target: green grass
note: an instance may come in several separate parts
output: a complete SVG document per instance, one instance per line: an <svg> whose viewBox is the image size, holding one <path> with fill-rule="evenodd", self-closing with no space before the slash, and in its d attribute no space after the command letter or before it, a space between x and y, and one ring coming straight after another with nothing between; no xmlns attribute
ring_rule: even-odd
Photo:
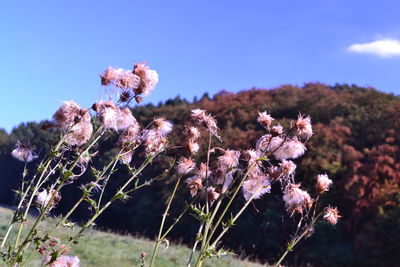
<svg viewBox="0 0 400 267"><path fill-rule="evenodd" d="M154 242L146 239L93 230L89 230L76 246L70 250L69 255L79 256L82 267L125 267L140 266L141 262L140 256L141 252L147 253L148 257L150 256L153 248ZM170 244L169 248L160 247L158 255L155 264L156 267L186 266L187 259L190 254L190 248L180 245ZM211 267L222 267L227 266L244 267L246 266L251 267L262 266L258 264L239 260L231 256L226 256L219 258L215 258L208 260L204 266ZM4 236L12 215L12 210L6 208L0 207L0 236ZM66 243L69 236L78 231L78 226L74 230L64 227L60 227L52 236L59 238ZM26 262L26 266L32 267L41 266L42 259L39 253L34 253L32 257ZM40 230L48 229L52 229L55 221L49 220L42 223ZM30 217L30 224L34 218ZM146 263L151 259L147 258ZM15 234L15 228L13 234ZM1 262L0 266L3 266Z"/></svg>

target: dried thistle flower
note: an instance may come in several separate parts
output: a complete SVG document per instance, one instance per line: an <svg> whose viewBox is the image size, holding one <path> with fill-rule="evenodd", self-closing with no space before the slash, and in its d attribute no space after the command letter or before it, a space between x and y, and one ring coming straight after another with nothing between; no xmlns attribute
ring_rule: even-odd
<svg viewBox="0 0 400 267"><path fill-rule="evenodd" d="M200 147L198 143L197 142L189 141L187 144L187 148L190 152L192 154L197 154L199 150Z"/></svg>
<svg viewBox="0 0 400 267"><path fill-rule="evenodd" d="M204 124L206 125L208 131L214 136L221 140L220 136L218 135L218 131L219 129L217 125L216 121L214 117L208 114L206 114L205 110L197 109L193 109L195 110L191 110L191 116L193 120L199 124L199 125Z"/></svg>
<svg viewBox="0 0 400 267"><path fill-rule="evenodd" d="M258 139L258 140L256 144L256 151L258 155L263 155L267 152L273 152L277 150L282 145L284 141L281 137L277 136L272 136L271 134L267 134Z"/></svg>
<svg viewBox="0 0 400 267"><path fill-rule="evenodd" d="M257 120L264 128L269 129L271 125L274 118L272 118L270 114L266 113L268 112L266 111L262 112L258 112L259 115L258 116Z"/></svg>
<svg viewBox="0 0 400 267"><path fill-rule="evenodd" d="M140 78L131 71L129 70L125 70L121 68L116 69L112 67L108 67L101 75L101 84L107 86L105 85L113 84L118 87L124 89L134 89L138 87L140 82Z"/></svg>
<svg viewBox="0 0 400 267"><path fill-rule="evenodd" d="M300 184L289 184L285 190L284 192L283 199L285 203L285 206L288 212L292 215L296 212L302 214L304 209L310 209L312 206L313 201L309 194L305 191L300 189Z"/></svg>
<svg viewBox="0 0 400 267"><path fill-rule="evenodd" d="M158 82L158 75L156 71L149 69L145 62L143 62L134 65L134 69L133 73L139 77L140 78L140 82L138 86L138 87L133 90L136 95L142 95L146 96L150 94L151 92L156 86Z"/></svg>
<svg viewBox="0 0 400 267"><path fill-rule="evenodd" d="M82 116L86 114L86 110L81 109L81 107L73 101L64 101L62 105L59 108L53 115L53 119L55 122L55 127L59 128L64 131L66 130L75 124L80 118Z"/></svg>
<svg viewBox="0 0 400 267"><path fill-rule="evenodd" d="M118 107L116 107L112 101L99 101L93 105L93 109L97 112L97 116L98 120L104 128L117 130L118 129L117 124L117 119L119 115L120 112Z"/></svg>
<svg viewBox="0 0 400 267"><path fill-rule="evenodd" d="M195 169L195 162L190 158L181 158L177 163L177 169L178 173L183 175L186 174L187 174Z"/></svg>
<svg viewBox="0 0 400 267"><path fill-rule="evenodd" d="M197 176L192 176L194 177L187 178L185 181L190 191L191 196L194 197L198 192L200 190L203 188L202 184L202 180L201 178Z"/></svg>
<svg viewBox="0 0 400 267"><path fill-rule="evenodd" d="M173 124L169 121L164 118L160 117L162 118L153 119L155 120L153 122L154 128L160 135L165 136L171 132L173 128Z"/></svg>
<svg viewBox="0 0 400 267"><path fill-rule="evenodd" d="M339 218L341 218L341 216L339 214L339 212L335 206L335 208L329 207L325 209L324 218L325 219L330 223L333 225L335 225L337 222Z"/></svg>
<svg viewBox="0 0 400 267"><path fill-rule="evenodd" d="M331 178L330 180L327 174L319 174L317 177L316 189L318 194L320 195L324 193L325 192L329 191L329 188L332 183L332 182Z"/></svg>
<svg viewBox="0 0 400 267"><path fill-rule="evenodd" d="M310 116L306 117L305 117L300 114L299 114L295 125L297 130L297 134L300 138L301 137L309 139L313 134L311 123L311 119Z"/></svg>
<svg viewBox="0 0 400 267"><path fill-rule="evenodd" d="M25 162L30 162L37 158L38 157L36 153L33 151L32 147L28 144L24 144L18 141L17 142L15 148L11 153L12 156L18 160Z"/></svg>
<svg viewBox="0 0 400 267"><path fill-rule="evenodd" d="M40 205L44 207L47 206L52 196L55 192L55 190L51 190L51 192L50 192L45 189L43 190L37 194L36 198L36 202L40 204ZM53 199L53 203L57 204L61 199L61 197L59 193L57 193L57 194Z"/></svg>
<svg viewBox="0 0 400 267"><path fill-rule="evenodd" d="M272 127L271 132L272 135L274 136L278 136L282 135L283 131L283 127L279 124L277 125Z"/></svg>
<svg viewBox="0 0 400 267"><path fill-rule="evenodd" d="M167 141L166 137L161 135L157 131L153 130L146 130L142 132L142 137L141 137L145 144L145 149L146 155L154 155L158 153L159 153L165 149Z"/></svg>
<svg viewBox="0 0 400 267"><path fill-rule="evenodd" d="M248 178L243 182L242 189L243 196L244 196L246 200L248 200L252 197L254 198L252 199L257 199L267 193L270 193L271 185L271 184L270 180L268 176L264 174L258 166L254 166L250 171Z"/></svg>
<svg viewBox="0 0 400 267"><path fill-rule="evenodd" d="M116 125L118 130L124 130L130 127L130 126L137 125L137 121L132 114L130 109L128 107L124 107L126 108L119 109L119 114L117 117Z"/></svg>
<svg viewBox="0 0 400 267"><path fill-rule="evenodd" d="M305 145L296 138L289 138L273 153L276 159L280 160L291 159L295 159L301 156L305 153L306 149Z"/></svg>
<svg viewBox="0 0 400 267"><path fill-rule="evenodd" d="M212 175L212 171L208 168L206 163L202 163L201 162L200 167L197 171L197 176L201 178L202 180L206 180L207 179Z"/></svg>
<svg viewBox="0 0 400 267"><path fill-rule="evenodd" d="M189 127L187 127L185 133L186 135L189 139L194 141L200 138L201 137L201 133L199 129L197 127L191 126Z"/></svg>
<svg viewBox="0 0 400 267"><path fill-rule="evenodd" d="M287 176L291 175L295 171L296 167L296 164L289 160L284 160L279 164L281 169L281 170L283 174Z"/></svg>
<svg viewBox="0 0 400 267"><path fill-rule="evenodd" d="M63 255L59 257L53 262L48 266L53 267L79 267L80 265L80 261L78 257L76 256L69 256ZM44 261L44 264L48 264L50 261L51 260L51 256L47 256Z"/></svg>

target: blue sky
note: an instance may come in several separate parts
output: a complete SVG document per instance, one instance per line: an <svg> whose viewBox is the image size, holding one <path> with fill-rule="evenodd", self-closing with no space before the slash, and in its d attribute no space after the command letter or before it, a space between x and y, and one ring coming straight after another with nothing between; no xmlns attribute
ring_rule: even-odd
<svg viewBox="0 0 400 267"><path fill-rule="evenodd" d="M374 87L382 91L400 94L400 19L398 12L400 5L398 1L319 0L307 1L215 1L163 1L3 1L0 5L0 91L1 95L0 116L0 127L9 131L21 122L34 121L50 118L63 100L74 100L87 108L100 97L99 73L109 66L131 68L133 62L145 61L160 74L160 84L144 102L157 103L179 95L189 100L206 92L214 94L223 89L234 92L254 87L271 88L290 83L300 85L306 82L318 81L329 84L347 83Z"/></svg>

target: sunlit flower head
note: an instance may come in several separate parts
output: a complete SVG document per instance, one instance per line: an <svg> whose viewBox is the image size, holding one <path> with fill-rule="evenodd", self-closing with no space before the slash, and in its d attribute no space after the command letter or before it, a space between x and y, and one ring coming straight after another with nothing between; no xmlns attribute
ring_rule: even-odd
<svg viewBox="0 0 400 267"><path fill-rule="evenodd" d="M149 69L145 62L143 62L134 65L134 74L138 76L140 78L140 82L138 87L134 89L134 93L137 95L142 95L146 96L149 95L156 86L158 82L159 78L158 77L158 73L154 70Z"/></svg>
<svg viewBox="0 0 400 267"><path fill-rule="evenodd" d="M317 177L316 189L318 194L320 194L320 195L327 191L329 191L329 188L332 183L332 182L331 178L330 180L327 174L319 174Z"/></svg>
<svg viewBox="0 0 400 267"><path fill-rule="evenodd" d="M186 128L186 134L189 139L194 141L198 139L199 137L200 139L201 134L200 130L196 127L192 126Z"/></svg>
<svg viewBox="0 0 400 267"><path fill-rule="evenodd" d="M144 142L146 155L154 155L161 152L166 148L167 140L165 136L159 134L157 131L153 130L146 130L142 132L142 136L141 137Z"/></svg>
<svg viewBox="0 0 400 267"><path fill-rule="evenodd" d="M93 105L93 109L97 112L97 116L98 120L104 128L117 130L118 128L117 124L117 120L120 114L120 111L118 107L116 107L112 101L100 101Z"/></svg>
<svg viewBox="0 0 400 267"><path fill-rule="evenodd" d="M178 173L184 175L182 174L187 174L195 169L196 166L194 161L190 158L181 158L177 163L177 169Z"/></svg>
<svg viewBox="0 0 400 267"><path fill-rule="evenodd" d="M90 121L90 114L86 111L88 110L83 109L77 104L73 101L64 101L62 105L59 108L53 115L53 119L55 124L55 127L59 128L64 131L71 127L82 119L87 120L88 117Z"/></svg>
<svg viewBox="0 0 400 267"><path fill-rule="evenodd" d="M11 153L12 156L17 159L24 162L30 162L37 158L38 157L36 153L35 153L30 145L26 144L24 144L18 141L16 144L15 148Z"/></svg>
<svg viewBox="0 0 400 267"><path fill-rule="evenodd" d="M248 161L248 165L251 165L259 159L259 157L257 153L254 149L248 149L242 153L242 156L245 161Z"/></svg>
<svg viewBox="0 0 400 267"><path fill-rule="evenodd" d="M276 159L280 160L291 159L295 159L301 156L305 153L306 149L305 145L296 138L292 138L288 139L273 153Z"/></svg>
<svg viewBox="0 0 400 267"><path fill-rule="evenodd" d="M341 218L341 216L339 214L339 212L335 206L335 208L329 207L325 209L324 218L325 219L330 223L333 225L335 225L337 222L339 218Z"/></svg>
<svg viewBox="0 0 400 267"><path fill-rule="evenodd" d="M200 125L204 123L206 127L209 132L220 140L220 136L218 135L218 131L219 129L217 125L217 123L214 117L208 114L206 114L205 110L199 109L193 109L195 110L191 110L191 115L192 119Z"/></svg>
<svg viewBox="0 0 400 267"><path fill-rule="evenodd" d="M274 118L272 118L270 114L266 113L268 112L266 111L262 112L258 112L258 116L257 120L264 128L269 129L271 125Z"/></svg>
<svg viewBox="0 0 400 267"><path fill-rule="evenodd" d="M48 266L52 267L79 267L80 265L80 261L78 257L76 256L69 256L63 255L59 257L58 257L55 261ZM51 259L50 255L46 261L47 264L50 260Z"/></svg>
<svg viewBox="0 0 400 267"><path fill-rule="evenodd" d="M193 153L193 155L198 153L200 147L198 143L194 141L190 140L189 141L187 144L187 148L190 152L192 155Z"/></svg>
<svg viewBox="0 0 400 267"><path fill-rule="evenodd" d="M283 131L283 127L279 124L274 126L271 128L271 133L273 136L277 136L282 135Z"/></svg>
<svg viewBox="0 0 400 267"><path fill-rule="evenodd" d="M311 124L311 119L308 115L308 117L305 117L300 114L299 114L295 126L296 124L297 134L298 136L309 139L313 134L313 132Z"/></svg>
<svg viewBox="0 0 400 267"><path fill-rule="evenodd" d="M165 136L171 132L173 128L173 126L172 122L169 121L164 118L156 118L158 119L154 119L153 123L154 127L154 129L160 133L161 135Z"/></svg>
<svg viewBox="0 0 400 267"><path fill-rule="evenodd" d="M107 85L112 84L122 89L134 89L138 87L141 79L130 70L126 70L121 68L116 69L112 67L108 67L101 75L101 81L102 85Z"/></svg>
<svg viewBox="0 0 400 267"><path fill-rule="evenodd" d="M65 141L69 144L73 146L81 146L87 143L92 135L93 131L93 127L90 121L91 120L83 120L71 127L66 136Z"/></svg>
<svg viewBox="0 0 400 267"><path fill-rule="evenodd" d="M225 151L224 155L218 157L218 165L225 168L236 167L239 165L240 151L233 150L229 150L229 149Z"/></svg>
<svg viewBox="0 0 400 267"><path fill-rule="evenodd" d="M128 128L133 125L137 124L137 122L133 115L132 115L131 111L128 107L124 107L126 108L119 109L118 115L116 118L117 122L116 120L117 129L120 130L124 130Z"/></svg>
<svg viewBox="0 0 400 267"><path fill-rule="evenodd" d="M284 140L281 137L277 136L273 136L269 134L267 134L258 139L257 143L256 144L256 148L257 154L262 155L266 153L267 152L273 152L277 150L279 148L278 147L282 146Z"/></svg>
<svg viewBox="0 0 400 267"><path fill-rule="evenodd" d="M313 201L309 194L305 191L300 189L300 184L292 184L288 185L284 192L283 199L285 203L285 206L288 212L292 215L296 212L302 214L304 209L310 209L312 205Z"/></svg>
<svg viewBox="0 0 400 267"><path fill-rule="evenodd" d="M267 193L270 193L271 186L270 185L270 181L267 176L263 175L265 176L261 176L256 179L247 179L247 180L243 182L242 189L243 196L244 196L246 200L249 200L252 196L253 198L254 199L258 199Z"/></svg>
<svg viewBox="0 0 400 267"><path fill-rule="evenodd" d="M289 160L284 160L279 164L281 169L281 170L284 175L288 176L294 173L294 172L296 168L296 164Z"/></svg>

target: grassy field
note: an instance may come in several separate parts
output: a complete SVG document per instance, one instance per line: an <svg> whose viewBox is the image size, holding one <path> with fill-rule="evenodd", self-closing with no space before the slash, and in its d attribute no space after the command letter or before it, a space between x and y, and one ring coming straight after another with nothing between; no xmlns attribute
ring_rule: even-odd
<svg viewBox="0 0 400 267"><path fill-rule="evenodd" d="M153 242L145 239L92 230L90 230L80 241L80 243L71 250L69 254L79 256L82 267L125 267L140 266L141 261L140 257L141 251L150 255L153 248ZM190 254L190 249L181 245L170 244L169 248L165 249L161 248L159 251L155 266L160 267L185 266L187 259ZM243 267L247 266L251 267L262 266L258 264L238 260L231 256L227 256L219 259L217 258L207 261L205 265L209 267L215 266L222 267L227 266ZM6 208L0 207L0 234L2 237L5 233L12 215L12 210ZM73 231L68 228L61 228L52 235L65 241L74 232L78 231L78 227ZM41 266L41 258L39 253L35 253L29 260L26 265L30 267ZM47 221L42 224L42 229L50 229L55 224L51 221ZM0 266L3 266L1 262Z"/></svg>

